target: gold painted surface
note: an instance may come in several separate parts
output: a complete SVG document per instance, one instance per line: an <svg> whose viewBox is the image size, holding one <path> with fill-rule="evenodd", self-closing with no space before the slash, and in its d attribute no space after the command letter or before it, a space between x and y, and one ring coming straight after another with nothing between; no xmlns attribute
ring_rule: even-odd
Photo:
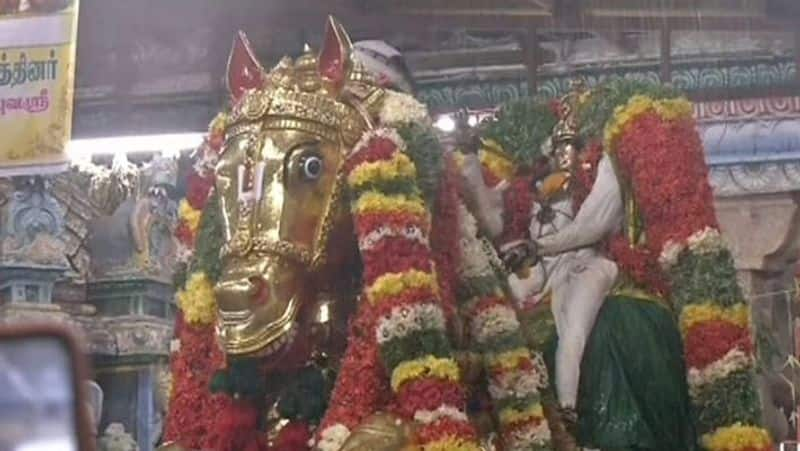
<svg viewBox="0 0 800 451"><path fill-rule="evenodd" d="M343 203L343 162L358 138L369 128L382 92L360 66L348 60L345 65L349 69L344 87L332 87L317 72L317 60L307 47L305 54L293 61L286 57L265 78L268 82L265 88L248 92L234 108L226 132L226 141L217 169L216 189L219 194L225 244L221 250L223 269L215 290L218 308L217 335L227 354L256 353L277 342L290 331L302 306L314 298L312 280L326 270L329 262L328 240L335 226L346 222L348 212ZM344 55L350 55L349 38L341 35Z"/></svg>
<svg viewBox="0 0 800 451"><path fill-rule="evenodd" d="M413 445L415 433L412 425L393 415L382 413L378 413L366 419L366 420L354 430L342 447L340 451L409 451L419 449Z"/></svg>

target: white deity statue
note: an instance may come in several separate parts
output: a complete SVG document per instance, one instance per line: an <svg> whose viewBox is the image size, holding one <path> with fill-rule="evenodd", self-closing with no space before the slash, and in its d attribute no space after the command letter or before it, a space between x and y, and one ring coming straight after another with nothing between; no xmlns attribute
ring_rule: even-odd
<svg viewBox="0 0 800 451"><path fill-rule="evenodd" d="M616 281L618 269L613 261L600 254L591 241L586 239L586 228L574 228L573 198L566 189L569 179L558 173L550 177L551 182L555 177L557 185L554 193L541 192L534 203L529 237L538 244L540 257L521 279L517 274L510 274L509 284L515 299L520 304L532 299L539 300L549 297L559 339L555 362L556 388L559 401L562 407L568 410L574 410L576 405L581 363L585 347L603 302ZM613 215L603 218L591 218L600 229L600 222L619 220ZM610 164L601 164L601 171L611 170ZM577 236L569 230L580 231ZM569 249L560 251L568 245Z"/></svg>

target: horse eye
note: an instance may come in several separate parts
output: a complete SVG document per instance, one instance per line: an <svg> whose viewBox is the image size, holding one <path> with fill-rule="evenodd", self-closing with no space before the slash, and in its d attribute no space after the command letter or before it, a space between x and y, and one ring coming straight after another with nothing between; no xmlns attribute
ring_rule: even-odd
<svg viewBox="0 0 800 451"><path fill-rule="evenodd" d="M323 170L323 161L319 156L313 155L304 158L301 163L303 177L310 180L315 180L319 178L322 174Z"/></svg>

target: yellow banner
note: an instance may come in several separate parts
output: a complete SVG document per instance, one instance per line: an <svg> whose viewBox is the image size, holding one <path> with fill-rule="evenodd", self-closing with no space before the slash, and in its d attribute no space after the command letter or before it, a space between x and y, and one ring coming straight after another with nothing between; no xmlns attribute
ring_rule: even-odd
<svg viewBox="0 0 800 451"><path fill-rule="evenodd" d="M71 135L75 70L78 0L0 0L0 176L49 173L64 169L68 161L66 147Z"/></svg>

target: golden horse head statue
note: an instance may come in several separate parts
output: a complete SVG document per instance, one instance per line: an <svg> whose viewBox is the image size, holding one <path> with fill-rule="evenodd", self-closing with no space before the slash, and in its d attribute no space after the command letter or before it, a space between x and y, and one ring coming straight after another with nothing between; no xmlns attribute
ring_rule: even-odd
<svg viewBox="0 0 800 451"><path fill-rule="evenodd" d="M351 41L341 25L330 17L320 54L312 54L307 45L303 54L295 59L285 58L269 72L260 67L242 32L237 36L229 59L227 81L234 106L225 131L225 141L217 168L216 186L223 220L224 246L221 250L223 270L215 289L218 307L217 333L225 352L230 355L252 354L277 349L285 342L302 309L331 275L333 268L346 262L343 249L356 249L346 244L353 240L350 218L344 202L343 164L348 153L371 126L385 92L351 55Z"/></svg>

